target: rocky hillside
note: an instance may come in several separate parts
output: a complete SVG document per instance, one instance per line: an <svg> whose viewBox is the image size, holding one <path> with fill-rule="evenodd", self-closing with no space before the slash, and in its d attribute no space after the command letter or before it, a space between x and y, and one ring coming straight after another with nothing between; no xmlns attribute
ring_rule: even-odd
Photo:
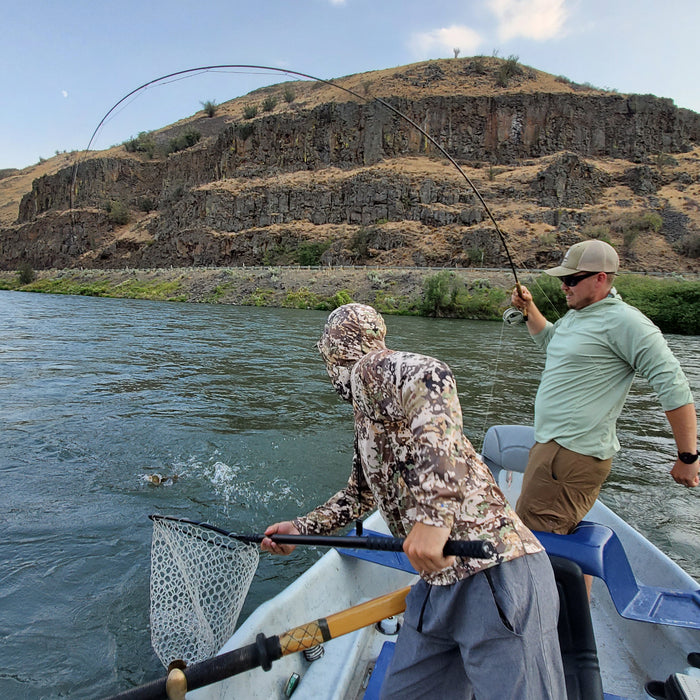
<svg viewBox="0 0 700 700"><path fill-rule="evenodd" d="M600 237L615 244L628 270L697 272L700 249L700 115L660 98L607 92L534 70L511 59L476 57L433 61L341 78L333 82L355 94L316 81L286 82L264 88L103 152L63 154L23 171L0 171L0 269L15 269L26 263L36 269L271 265L504 266L504 249L483 207L463 176L408 118L427 132L450 154L476 186L506 234L517 265L524 269L540 268L560 258L562 249L583 238ZM374 98L385 101L406 119Z"/></svg>

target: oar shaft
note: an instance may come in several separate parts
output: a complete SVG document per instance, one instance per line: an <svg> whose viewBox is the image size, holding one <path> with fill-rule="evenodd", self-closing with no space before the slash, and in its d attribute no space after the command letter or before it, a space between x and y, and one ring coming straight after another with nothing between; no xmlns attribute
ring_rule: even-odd
<svg viewBox="0 0 700 700"><path fill-rule="evenodd" d="M399 614L405 610L406 605L405 600L410 590L410 586L399 590L330 616L326 618L331 638L335 638L346 634L360 628L374 624L386 618Z"/></svg>

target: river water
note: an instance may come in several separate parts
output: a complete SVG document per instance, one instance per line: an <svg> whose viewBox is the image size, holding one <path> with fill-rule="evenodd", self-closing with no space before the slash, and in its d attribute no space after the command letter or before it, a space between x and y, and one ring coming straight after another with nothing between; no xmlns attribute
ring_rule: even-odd
<svg viewBox="0 0 700 700"><path fill-rule="evenodd" d="M163 668L150 647L148 613L151 512L205 520L236 532L261 531L268 523L304 512L341 487L348 475L352 432L351 409L334 394L314 346L327 314L320 312L212 305L196 305L0 292L0 489L0 698L94 698L112 694L163 675ZM489 424L532 422L532 404L543 362L523 327L507 327L500 323L394 317L387 317L389 347L431 354L447 361L455 372L464 412L465 431L478 449ZM636 381L618 430L623 447L601 498L695 576L700 576L697 541L700 536L700 493L677 487L667 474L675 451L661 407L644 381ZM287 584L322 553L320 549L300 548L289 558L263 556L241 617ZM696 397L700 397L700 337L667 337L688 375ZM178 478L156 487L155 476Z"/></svg>

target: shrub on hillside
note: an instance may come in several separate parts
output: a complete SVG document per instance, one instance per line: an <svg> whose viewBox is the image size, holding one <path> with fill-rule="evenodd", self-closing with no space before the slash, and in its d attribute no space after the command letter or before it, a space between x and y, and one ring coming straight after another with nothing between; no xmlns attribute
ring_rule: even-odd
<svg viewBox="0 0 700 700"><path fill-rule="evenodd" d="M700 233L696 232L689 232L680 240L676 246L676 250L682 255L692 258L696 258L700 257Z"/></svg>
<svg viewBox="0 0 700 700"><path fill-rule="evenodd" d="M321 258L323 254L330 246L330 242L324 243L312 242L314 243L301 243L296 250L295 260L299 265L308 266L317 266L321 264Z"/></svg>
<svg viewBox="0 0 700 700"><path fill-rule="evenodd" d="M174 153L187 149L196 144L201 138L201 133L193 129L188 129L178 136L170 140L169 144L168 153Z"/></svg>
<svg viewBox="0 0 700 700"><path fill-rule="evenodd" d="M258 107L255 105L251 105L249 104L244 106L243 115L245 119L252 119L256 116L258 112Z"/></svg>
<svg viewBox="0 0 700 700"><path fill-rule="evenodd" d="M507 87L512 78L523 75L523 70L519 63L519 56L511 55L502 63L498 69L496 79L496 85L500 87Z"/></svg>
<svg viewBox="0 0 700 700"><path fill-rule="evenodd" d="M540 276L531 283L526 285L533 297L533 300L547 320L554 322L566 313L568 309L565 298L561 290L561 283L559 279L546 274Z"/></svg>
<svg viewBox="0 0 700 700"><path fill-rule="evenodd" d="M238 137L244 141L248 139L253 133L255 129L254 123L240 123L235 125L235 132Z"/></svg>
<svg viewBox="0 0 700 700"><path fill-rule="evenodd" d="M269 112L273 111L277 104L278 99L274 96L270 95L271 96L266 97L262 104L262 108L264 112Z"/></svg>
<svg viewBox="0 0 700 700"><path fill-rule="evenodd" d="M147 154L149 158L153 158L157 149L156 143L151 133L147 132L140 132L138 136L124 142L125 149L129 152L142 152Z"/></svg>
<svg viewBox="0 0 700 700"><path fill-rule="evenodd" d="M218 106L215 101L209 100L208 101L199 103L201 104L206 115L211 118L215 116Z"/></svg>
<svg viewBox="0 0 700 700"><path fill-rule="evenodd" d="M116 225L124 225L128 223L130 218L129 210L127 206L123 201L113 200L107 204L108 218L110 222Z"/></svg>

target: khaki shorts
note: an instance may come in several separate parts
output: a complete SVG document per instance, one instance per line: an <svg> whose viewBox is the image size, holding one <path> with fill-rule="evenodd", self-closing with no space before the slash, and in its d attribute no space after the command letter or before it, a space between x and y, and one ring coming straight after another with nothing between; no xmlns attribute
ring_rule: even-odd
<svg viewBox="0 0 700 700"><path fill-rule="evenodd" d="M544 443L536 443L531 450L523 481L521 493L515 510L529 529L568 535L585 516L593 505L611 469L612 459L601 460L594 457L579 454L563 447L554 441Z"/></svg>

